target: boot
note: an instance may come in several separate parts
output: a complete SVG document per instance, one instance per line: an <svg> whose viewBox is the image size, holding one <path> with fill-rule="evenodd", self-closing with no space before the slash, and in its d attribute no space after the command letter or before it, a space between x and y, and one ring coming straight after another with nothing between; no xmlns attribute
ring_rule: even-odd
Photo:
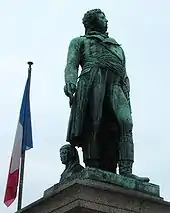
<svg viewBox="0 0 170 213"><path fill-rule="evenodd" d="M136 179L138 181L144 182L148 182L151 180L147 177L140 177L136 175L132 174L132 169L133 161L128 160L124 160L124 161L119 162L119 174L123 176L130 177L128 178Z"/></svg>

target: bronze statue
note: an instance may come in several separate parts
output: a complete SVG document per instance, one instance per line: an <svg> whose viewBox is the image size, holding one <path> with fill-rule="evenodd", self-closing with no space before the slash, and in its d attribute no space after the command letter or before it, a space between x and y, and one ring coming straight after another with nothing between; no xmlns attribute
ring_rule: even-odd
<svg viewBox="0 0 170 213"><path fill-rule="evenodd" d="M79 158L78 153L75 147L73 147L69 144L65 145L60 148L60 156L62 163L66 165L66 167L64 171L61 175L60 182L65 181L67 179L72 177L84 169L85 168L81 166L79 162Z"/></svg>
<svg viewBox="0 0 170 213"><path fill-rule="evenodd" d="M74 146L82 147L85 166L93 167L116 173L117 163L119 167L119 174L138 179L142 181L149 181L149 178L141 178L132 174L132 167L134 160L134 148L132 134L132 127L133 127L129 94L130 90L129 79L126 72L125 57L122 47L112 38L107 34L107 20L104 13L99 9L94 9L89 11L84 15L83 22L85 29L85 35L73 39L70 43L65 71L65 83L64 92L70 99L71 112L70 117L67 136L67 141ZM78 75L79 64L81 67L81 72L79 76Z"/></svg>

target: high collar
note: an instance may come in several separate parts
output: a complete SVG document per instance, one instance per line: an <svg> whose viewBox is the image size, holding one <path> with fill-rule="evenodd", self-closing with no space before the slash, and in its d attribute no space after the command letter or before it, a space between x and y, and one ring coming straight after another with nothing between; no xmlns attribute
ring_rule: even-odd
<svg viewBox="0 0 170 213"><path fill-rule="evenodd" d="M103 33L96 31L90 31L84 35L86 36L84 37L91 38L96 38L105 43L110 43L114 45L121 46L121 45L117 43L115 39L109 37L107 32L103 34Z"/></svg>
<svg viewBox="0 0 170 213"><path fill-rule="evenodd" d="M108 38L109 37L107 32L103 33L102 33L98 31L90 31L85 34L87 35L98 35L104 38Z"/></svg>

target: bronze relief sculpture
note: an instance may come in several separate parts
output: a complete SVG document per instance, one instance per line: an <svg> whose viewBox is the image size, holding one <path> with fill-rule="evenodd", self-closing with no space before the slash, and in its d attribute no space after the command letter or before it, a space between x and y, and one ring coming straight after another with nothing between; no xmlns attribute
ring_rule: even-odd
<svg viewBox="0 0 170 213"><path fill-rule="evenodd" d="M127 75L126 68L125 54L120 44L116 42L116 40L110 37L107 32L107 24L108 22L104 13L99 9L94 9L87 12L83 18L83 22L85 29L85 35L73 39L70 43L65 71L65 82L64 91L70 100L71 111L67 136L67 140L73 147L77 146L82 147L83 153L83 159L86 166L96 168L115 173L118 165L119 169L119 174L136 179L141 181L148 182L150 178L143 178L132 174L132 167L134 160L134 149L132 133L133 122L132 121L130 101L130 88L129 79ZM81 68L81 72L79 76L78 75L79 65Z"/></svg>

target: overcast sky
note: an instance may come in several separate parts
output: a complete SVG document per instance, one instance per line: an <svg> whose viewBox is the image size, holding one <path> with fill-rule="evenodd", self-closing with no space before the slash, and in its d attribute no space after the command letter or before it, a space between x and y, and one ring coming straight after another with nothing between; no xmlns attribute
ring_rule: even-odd
<svg viewBox="0 0 170 213"><path fill-rule="evenodd" d="M81 21L84 13L89 9L100 8L104 11L109 21L109 35L117 40L125 50L127 61L127 70L131 83L131 100L133 113L135 154L134 174L149 176L152 183L160 184L161 194L166 200L170 200L170 134L169 130L170 116L170 52L170 4L169 0L88 0L84 1L78 0L70 1L64 0L60 1L54 0L0 0L0 122L0 141L1 145L0 164L0 213L13 213L16 209L16 201L8 208L3 204L3 200L10 160L23 92L27 76L27 61L32 59L35 64L33 66L31 88L31 106L34 147L26 153L26 159L24 183L23 206L25 206L41 197L45 189L57 183L64 168L60 162L59 155L59 149L65 142L67 126L70 111L68 101L63 92L64 80L64 71L68 46L71 39L85 33Z"/></svg>

